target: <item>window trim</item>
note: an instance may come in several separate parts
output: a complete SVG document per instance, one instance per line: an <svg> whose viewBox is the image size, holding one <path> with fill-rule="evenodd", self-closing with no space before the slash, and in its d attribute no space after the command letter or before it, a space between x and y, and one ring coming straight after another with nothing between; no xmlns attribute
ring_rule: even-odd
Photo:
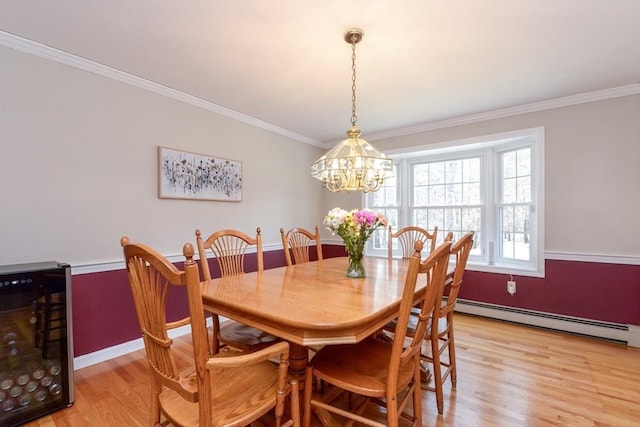
<svg viewBox="0 0 640 427"><path fill-rule="evenodd" d="M531 173L535 180L532 184L532 205L536 219L535 223L536 239L530 240L534 246L531 250L532 257L536 257L534 266L528 263L524 267L520 261L509 262L505 261L498 264L488 265L487 247L482 248L484 262L469 259L467 266L468 270L514 275L537 277L545 277L544 238L545 229L544 225L545 219L544 196L545 192L544 149L545 136L544 127L531 128L444 142L384 151L393 158L397 169L404 175L397 178L396 187L400 209L398 219L400 224L408 224L409 215L410 185L400 188L400 182L410 182L409 165L427 157L432 161L444 158L467 157L474 154L482 156L488 171L495 171L497 166L493 162L501 152L508 151L524 146L531 146ZM480 190L491 194L482 194L483 200L487 200L485 196L496 202L499 190L496 173L487 173L489 182ZM486 220L481 231L488 247L489 235L487 228L497 229L496 218L485 215ZM367 253L374 256L382 256L381 251L372 251L367 247ZM367 195L362 193L362 205L367 207ZM486 156L487 149L493 150L493 156Z"/></svg>

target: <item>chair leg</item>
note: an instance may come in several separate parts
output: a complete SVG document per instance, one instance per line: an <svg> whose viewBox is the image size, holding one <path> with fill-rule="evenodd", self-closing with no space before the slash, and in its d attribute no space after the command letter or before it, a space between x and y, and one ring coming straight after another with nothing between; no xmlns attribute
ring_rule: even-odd
<svg viewBox="0 0 640 427"><path fill-rule="evenodd" d="M421 406L422 402L421 372L420 359L418 362L417 374L414 374L413 395L413 406L414 424L422 427L422 410Z"/></svg>
<svg viewBox="0 0 640 427"><path fill-rule="evenodd" d="M427 385L431 382L432 376L431 372L428 366L428 362L429 361L425 360L425 363L421 363L420 369L421 377L421 383L423 388L425 388L429 386Z"/></svg>
<svg viewBox="0 0 640 427"><path fill-rule="evenodd" d="M305 373L304 394L303 398L304 402L303 427L311 427L311 402L313 390L313 371L312 367L307 367Z"/></svg>
<svg viewBox="0 0 640 427"><path fill-rule="evenodd" d="M430 389L429 385L432 379L432 374L429 368L429 363L431 363L431 358L429 357L427 352L430 351L425 348L425 346L430 346L431 342L429 336L425 336L423 344L421 348L420 357L421 386L422 389Z"/></svg>
<svg viewBox="0 0 640 427"><path fill-rule="evenodd" d="M151 392L150 394L151 398L150 417L150 427L154 427L161 424L161 415L159 399L159 395L161 388L160 384L156 378L152 376Z"/></svg>
<svg viewBox="0 0 640 427"><path fill-rule="evenodd" d="M436 394L436 399L438 411L439 414L443 414L443 395L442 376L440 360L439 343L437 336L431 338L431 347L433 367L433 374L434 386Z"/></svg>
<svg viewBox="0 0 640 427"><path fill-rule="evenodd" d="M278 391L276 395L275 418L275 425L276 427L280 427L282 423L282 419L284 412L285 394L279 390Z"/></svg>
<svg viewBox="0 0 640 427"><path fill-rule="evenodd" d="M452 384L452 388L456 388L457 382L456 362L455 345L454 336L453 323L451 320L449 324L448 339L448 343L449 363L450 365L449 370Z"/></svg>
<svg viewBox="0 0 640 427"><path fill-rule="evenodd" d="M387 422L389 426L397 426L398 422L399 415L398 408L398 403L397 399L391 399L387 398L386 407L387 405ZM415 404L415 399L414 402Z"/></svg>
<svg viewBox="0 0 640 427"><path fill-rule="evenodd" d="M217 354L220 350L219 336L220 330L219 318L217 314L212 313L212 343L211 354L213 355Z"/></svg>
<svg viewBox="0 0 640 427"><path fill-rule="evenodd" d="M293 427L300 427L300 403L299 399L300 395L299 386L298 380L294 380L296 379L290 381L291 388L290 389L291 414L292 423Z"/></svg>

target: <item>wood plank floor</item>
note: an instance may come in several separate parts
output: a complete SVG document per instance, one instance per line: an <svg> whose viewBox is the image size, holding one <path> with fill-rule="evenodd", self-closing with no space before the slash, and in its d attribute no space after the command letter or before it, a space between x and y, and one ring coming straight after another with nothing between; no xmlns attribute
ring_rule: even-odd
<svg viewBox="0 0 640 427"><path fill-rule="evenodd" d="M458 361L458 382L456 390L452 390L449 381L445 386L444 415L437 415L434 393L424 391L423 402L424 425L433 426L616 426L627 427L640 426L640 350L623 345L460 314L456 314L456 338ZM32 427L125 426L148 426L148 374L143 350L76 371L76 401L73 406L28 424ZM187 338L181 338L180 354L187 358L191 349Z"/></svg>

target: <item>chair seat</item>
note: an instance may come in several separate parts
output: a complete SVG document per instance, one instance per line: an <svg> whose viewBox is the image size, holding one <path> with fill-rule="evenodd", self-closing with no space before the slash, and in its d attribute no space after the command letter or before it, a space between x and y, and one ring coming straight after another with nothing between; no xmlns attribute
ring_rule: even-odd
<svg viewBox="0 0 640 427"><path fill-rule="evenodd" d="M354 392L361 395L372 397L385 397L386 390L388 365L390 360L392 347L390 343L384 342L373 338L369 338L357 344L337 345L325 346L313 357L312 362L314 373L319 378L337 386L342 389ZM411 379L413 374L411 363L407 363L399 370L397 391L402 390Z"/></svg>
<svg viewBox="0 0 640 427"><path fill-rule="evenodd" d="M224 325L220 328L220 332L218 338L220 342L230 347L239 349L247 352L251 352L259 350L281 340L281 339L256 328L244 324L239 322L231 322Z"/></svg>
<svg viewBox="0 0 640 427"><path fill-rule="evenodd" d="M407 332L407 336L412 337L414 336L417 327L418 321L417 315L412 312L409 318L408 328ZM438 318L438 335L442 335L447 329L448 325L446 318ZM394 319L386 324L383 329L390 332L394 333L396 326L396 320ZM431 332L432 319L428 319L427 332L426 337L430 336Z"/></svg>
<svg viewBox="0 0 640 427"><path fill-rule="evenodd" d="M266 361L261 363L234 369L225 369L216 375L216 371L212 371L211 382L213 417L213 426L242 425L247 425L255 419L255 414L265 413L275 405L275 396L278 386L277 382L278 366L272 362ZM160 404L164 413L171 422L183 426L200 426L198 404L197 402L188 402L176 392L165 387L159 396Z"/></svg>

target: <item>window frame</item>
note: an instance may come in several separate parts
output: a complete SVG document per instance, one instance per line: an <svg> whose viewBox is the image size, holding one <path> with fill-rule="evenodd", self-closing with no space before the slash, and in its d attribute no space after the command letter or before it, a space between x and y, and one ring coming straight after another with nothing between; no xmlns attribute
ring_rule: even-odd
<svg viewBox="0 0 640 427"><path fill-rule="evenodd" d="M412 165L421 163L477 157L481 157L481 189L482 219L480 232L483 237L481 251L481 255L470 256L467 265L468 270L536 277L545 277L544 240L544 127L538 127L471 138L396 150L384 151L393 158L396 171L396 186L397 206L387 205L387 209L398 209L398 223L395 228L411 225L412 212L416 209L412 202L412 192L413 186ZM530 261L516 260L502 257L498 251L499 219L502 185L501 154L529 146L531 150L531 207L529 215L530 225ZM365 251L369 256L387 256L387 247L375 249L370 243ZM362 205L375 209L379 208L371 204L373 193L362 194ZM489 264L488 241L494 241L495 256L493 264ZM444 233L439 233L438 244L444 237Z"/></svg>

